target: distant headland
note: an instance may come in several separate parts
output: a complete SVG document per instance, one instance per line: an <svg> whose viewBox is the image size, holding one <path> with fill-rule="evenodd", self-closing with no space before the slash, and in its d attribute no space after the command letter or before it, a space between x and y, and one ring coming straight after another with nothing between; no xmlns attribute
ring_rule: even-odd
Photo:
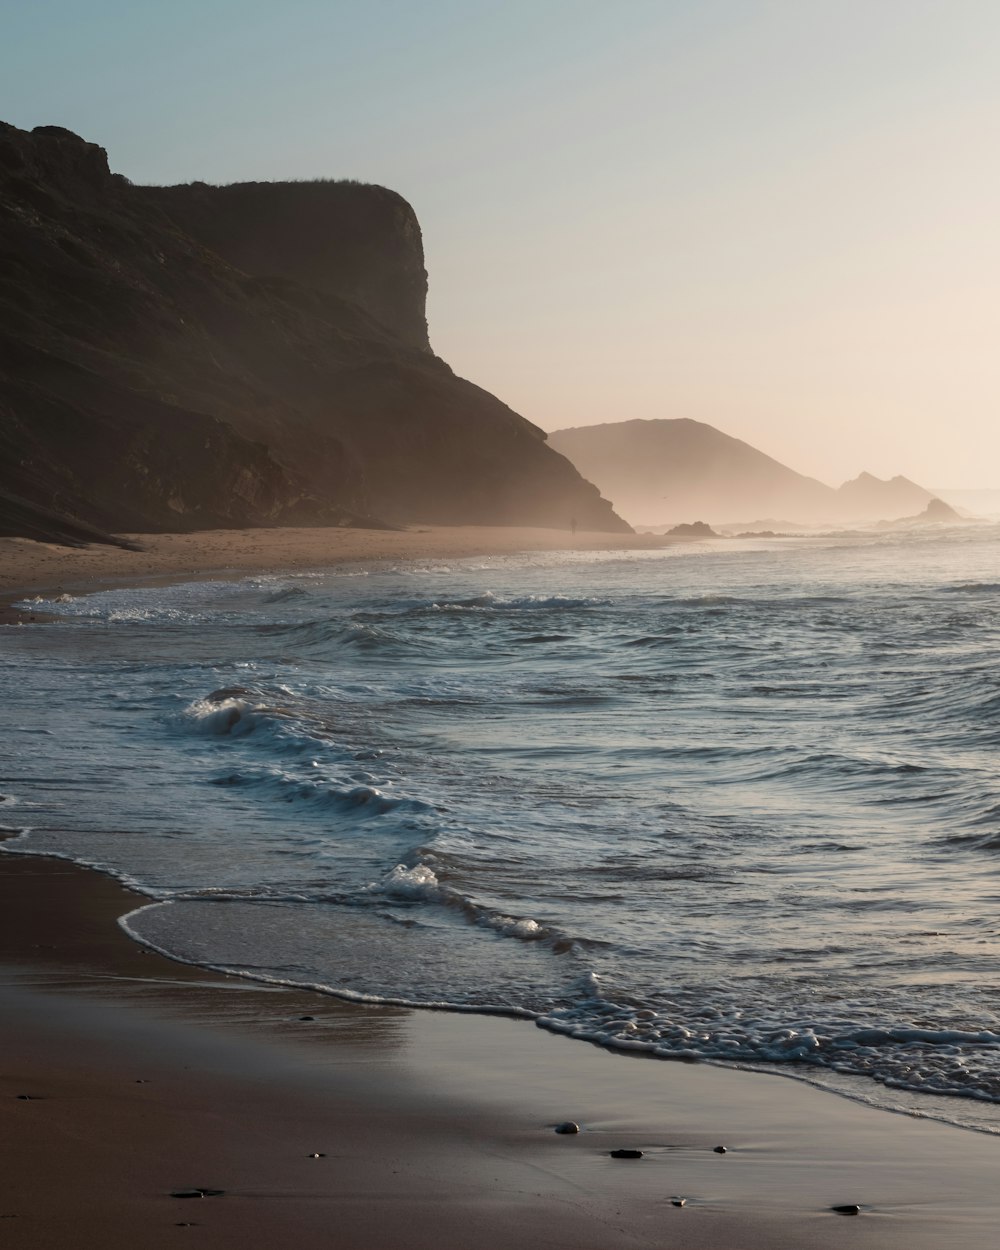
<svg viewBox="0 0 1000 1250"><path fill-rule="evenodd" d="M865 472L836 489L791 469L743 441L705 423L687 419L625 421L559 430L550 435L550 444L569 458L634 525L662 528L704 517L712 526L753 523L758 529L763 518L784 518L769 527L782 530L798 526L864 523L908 517L925 510L935 497L932 492L900 475L885 481Z"/></svg>

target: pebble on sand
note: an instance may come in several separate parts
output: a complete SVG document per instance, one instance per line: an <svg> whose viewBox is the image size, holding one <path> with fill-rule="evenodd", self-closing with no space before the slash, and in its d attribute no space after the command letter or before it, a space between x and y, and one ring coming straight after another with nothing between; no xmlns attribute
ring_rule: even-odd
<svg viewBox="0 0 1000 1250"><path fill-rule="evenodd" d="M720 1145L713 1148L714 1153L721 1154L727 1153L727 1149L724 1145Z"/></svg>
<svg viewBox="0 0 1000 1250"><path fill-rule="evenodd" d="M310 1015L299 1016L299 1022L314 1022L315 1017Z"/></svg>
<svg viewBox="0 0 1000 1250"><path fill-rule="evenodd" d="M680 1197L675 1197L671 1199L671 1204L676 1207L684 1207L687 1201L686 1198Z"/></svg>
<svg viewBox="0 0 1000 1250"><path fill-rule="evenodd" d="M610 1157L616 1159L639 1159L643 1157L643 1151L631 1149L618 1149L610 1152Z"/></svg>
<svg viewBox="0 0 1000 1250"><path fill-rule="evenodd" d="M325 1153L321 1152L311 1152L307 1157L311 1159L317 1159L326 1157Z"/></svg>
<svg viewBox="0 0 1000 1250"><path fill-rule="evenodd" d="M576 1122L568 1121L556 1125L554 1131L558 1134L563 1134L568 1135L580 1133L580 1127Z"/></svg>
<svg viewBox="0 0 1000 1250"><path fill-rule="evenodd" d="M171 1192L171 1196L178 1199L203 1198L221 1196L226 1192L222 1189L218 1189L205 1187L196 1187L190 1189L180 1190Z"/></svg>
<svg viewBox="0 0 1000 1250"><path fill-rule="evenodd" d="M842 1204L840 1205L834 1205L831 1209L833 1212L844 1215L856 1215L860 1213L862 1208L859 1204Z"/></svg>

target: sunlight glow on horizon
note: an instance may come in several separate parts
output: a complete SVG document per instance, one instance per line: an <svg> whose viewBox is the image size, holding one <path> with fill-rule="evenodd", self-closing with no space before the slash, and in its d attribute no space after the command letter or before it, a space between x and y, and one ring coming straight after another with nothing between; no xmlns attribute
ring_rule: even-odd
<svg viewBox="0 0 1000 1250"><path fill-rule="evenodd" d="M279 9L261 0L179 1L168 7L99 0L88 6L44 0L9 15L0 69L6 89L0 118L18 126L61 124L108 148L111 166L138 182L261 180L319 176L360 178L393 187L413 203L423 229L430 283L428 315L432 345L451 365L545 429L635 418L691 417L743 439L799 471L835 485L865 469L885 478L900 473L932 488L1000 487L1000 361L994 343L1000 308L1000 176L994 153L1000 130L1000 8L983 0L810 0L625 0L614 7L592 0L509 0L501 9L454 0L293 1Z"/></svg>

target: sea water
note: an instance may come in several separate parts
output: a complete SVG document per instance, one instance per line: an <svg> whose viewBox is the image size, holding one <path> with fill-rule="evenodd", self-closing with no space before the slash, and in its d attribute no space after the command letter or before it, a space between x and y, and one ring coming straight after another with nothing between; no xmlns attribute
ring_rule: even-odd
<svg viewBox="0 0 1000 1250"><path fill-rule="evenodd" d="M365 1000L523 1014L558 1033L648 1055L764 1067L806 1077L873 1101L992 1129L1000 1128L1000 527L985 526L851 538L708 541L646 551L543 553L119 589L32 604L58 621L0 629L3 825L20 834L5 850L56 854L115 873L151 899L123 922L138 939L185 961Z"/></svg>

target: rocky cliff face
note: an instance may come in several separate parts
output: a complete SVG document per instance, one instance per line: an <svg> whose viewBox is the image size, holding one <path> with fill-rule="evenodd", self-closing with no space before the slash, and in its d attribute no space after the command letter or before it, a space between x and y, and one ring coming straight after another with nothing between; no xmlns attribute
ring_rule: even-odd
<svg viewBox="0 0 1000 1250"><path fill-rule="evenodd" d="M544 435L494 397L457 377L430 352L424 315L425 279L419 228L408 204L384 188L324 183L140 188L109 172L105 151L56 126L25 132L0 124L0 532L24 533L26 509L56 537L51 520L127 531L291 523L347 523L376 516L390 522L569 524L604 530L628 529L570 464L546 445Z"/></svg>
<svg viewBox="0 0 1000 1250"><path fill-rule="evenodd" d="M134 188L137 197L162 210L181 231L191 236L233 266L248 273L282 277L347 300L370 315L403 344L431 354L425 315L427 284L420 228L411 206L396 193L385 188L350 182L317 181L290 183L252 183L215 187L200 183L165 188Z"/></svg>

